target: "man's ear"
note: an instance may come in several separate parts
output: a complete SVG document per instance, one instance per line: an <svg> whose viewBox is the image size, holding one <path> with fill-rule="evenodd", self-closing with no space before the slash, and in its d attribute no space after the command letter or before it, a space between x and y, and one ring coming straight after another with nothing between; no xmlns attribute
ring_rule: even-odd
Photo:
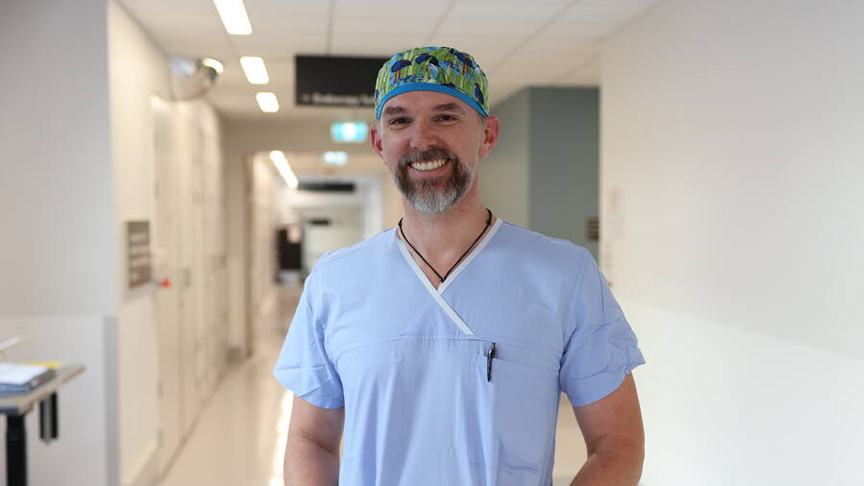
<svg viewBox="0 0 864 486"><path fill-rule="evenodd" d="M498 118L494 116L490 116L485 120L483 130L484 132L483 137L484 137L479 149L478 153L480 157L485 157L489 154L496 144L499 136L500 126L500 122Z"/></svg>
<svg viewBox="0 0 864 486"><path fill-rule="evenodd" d="M377 124L375 124L370 127L370 139L373 150L377 153L383 161L383 147L380 133Z"/></svg>

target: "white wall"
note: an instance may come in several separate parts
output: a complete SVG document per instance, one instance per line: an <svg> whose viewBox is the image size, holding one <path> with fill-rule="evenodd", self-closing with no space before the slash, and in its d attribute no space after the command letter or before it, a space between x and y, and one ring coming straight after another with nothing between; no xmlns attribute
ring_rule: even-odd
<svg viewBox="0 0 864 486"><path fill-rule="evenodd" d="M253 319L263 310L262 306L270 299L275 288L275 277L278 265L275 233L280 221L279 195L283 184L272 162L265 152L252 157L249 169L250 185L249 199L250 219L247 231L247 240L250 252L248 273L250 281L250 299L248 303L251 307Z"/></svg>
<svg viewBox="0 0 864 486"><path fill-rule="evenodd" d="M48 0L37 2L4 2L0 19L0 149L0 225L3 229L3 243L0 247L0 315L13 316L50 315L113 315L116 304L114 282L115 275L112 194L110 134L105 0L89 0L72 3Z"/></svg>
<svg viewBox="0 0 864 486"><path fill-rule="evenodd" d="M107 59L106 8L105 0L3 2L0 8L0 163L0 270L0 341L23 332L34 338L7 355L13 360L56 359L87 365L87 371L59 391L60 440L48 446L38 440L37 413L27 416L30 484L59 486L106 485L115 474L113 452L116 448L116 405L107 391L115 387L113 333L116 328L116 262ZM0 470L5 471L5 443L0 443ZM5 435L5 419L0 422L0 436ZM5 472L0 477L0 485L5 485Z"/></svg>
<svg viewBox="0 0 864 486"><path fill-rule="evenodd" d="M168 74L163 56L122 8L113 2L108 2L109 74L110 78L113 169L116 208L115 245L119 250L116 255L119 327L117 332L119 387L119 463L121 484L132 484L140 474L146 474L158 448L159 414L158 382L159 372L156 298L157 287L150 285L131 291L126 288L127 276L125 245L125 221L144 220L151 222L151 236L154 229L154 202L153 133L150 94L166 98Z"/></svg>
<svg viewBox="0 0 864 486"><path fill-rule="evenodd" d="M636 373L643 402L648 441L644 485L795 485L864 483L864 468L860 468L860 438L864 433L864 387L864 332L860 303L864 266L860 245L864 238L864 136L864 65L860 61L864 4L839 0L774 2L738 0L672 1L660 5L607 40L604 47L602 85L602 142L603 266L638 333L649 364Z"/></svg>
<svg viewBox="0 0 864 486"><path fill-rule="evenodd" d="M189 432L225 366L225 313L224 226L220 121L215 111L203 100L154 103L154 96L165 101L171 98L167 57L119 4L108 2L108 26L112 137L116 217L117 273L119 413L119 480L122 485L151 484ZM168 290L152 284L128 291L125 258L125 223L130 220L150 220L152 248L164 242L162 250L172 287ZM164 123L157 126L156 106L162 106ZM176 293L176 299L160 299L162 293ZM158 198L168 198L166 203L158 210ZM162 224L162 218L172 218L173 225ZM171 313L159 306L177 306ZM161 229L171 234L158 234Z"/></svg>

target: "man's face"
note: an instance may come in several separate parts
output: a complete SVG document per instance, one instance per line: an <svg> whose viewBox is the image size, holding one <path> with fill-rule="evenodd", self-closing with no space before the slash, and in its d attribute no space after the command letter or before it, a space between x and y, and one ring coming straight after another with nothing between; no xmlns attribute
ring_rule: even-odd
<svg viewBox="0 0 864 486"><path fill-rule="evenodd" d="M486 156L494 145L498 135L498 120L493 117L483 120L477 112L459 99L448 94L428 91L413 91L394 96L384 105L379 123L371 131L373 147L389 168L398 187L409 202L420 211L430 213L445 211L458 201L470 190L476 190L476 172L478 159Z"/></svg>

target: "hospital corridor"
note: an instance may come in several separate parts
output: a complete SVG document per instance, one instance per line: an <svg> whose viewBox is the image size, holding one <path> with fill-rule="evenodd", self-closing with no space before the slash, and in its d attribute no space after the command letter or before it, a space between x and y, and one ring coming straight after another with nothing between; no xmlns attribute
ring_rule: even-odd
<svg viewBox="0 0 864 486"><path fill-rule="evenodd" d="M321 483L348 486L864 486L860 439L864 434L864 136L863 1L832 0L0 0L0 486L285 486L316 468Z"/></svg>

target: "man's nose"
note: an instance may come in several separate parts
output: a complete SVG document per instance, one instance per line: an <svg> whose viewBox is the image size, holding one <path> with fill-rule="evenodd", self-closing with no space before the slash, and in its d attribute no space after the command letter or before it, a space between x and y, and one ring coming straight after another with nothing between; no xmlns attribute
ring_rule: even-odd
<svg viewBox="0 0 864 486"><path fill-rule="evenodd" d="M417 121L412 125L411 141L412 149L417 150L425 150L431 147L440 145L433 127L426 121Z"/></svg>

